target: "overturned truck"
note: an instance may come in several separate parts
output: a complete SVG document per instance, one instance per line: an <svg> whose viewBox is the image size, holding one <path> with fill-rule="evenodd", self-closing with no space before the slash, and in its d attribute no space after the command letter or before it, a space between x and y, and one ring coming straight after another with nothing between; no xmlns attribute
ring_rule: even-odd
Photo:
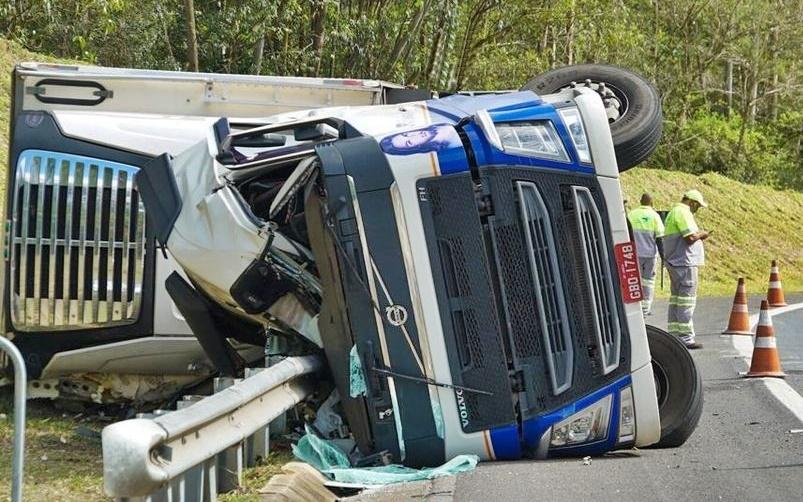
<svg viewBox="0 0 803 502"><path fill-rule="evenodd" d="M329 370L320 376L319 394L339 396L323 403L345 425L325 432L354 442L360 453L414 466L433 466L464 452L487 460L591 454L634 446L682 444L693 431L702 410L701 383L692 359L678 340L644 323L636 257L624 213L618 173L649 157L661 135L659 94L641 77L611 66L583 65L558 69L531 80L522 91L432 98L428 93L374 81L246 77L119 70L25 64L15 70L4 290L4 330L25 354L40 396L143 401L161 399L212 374L235 376L264 356L322 354Z"/></svg>

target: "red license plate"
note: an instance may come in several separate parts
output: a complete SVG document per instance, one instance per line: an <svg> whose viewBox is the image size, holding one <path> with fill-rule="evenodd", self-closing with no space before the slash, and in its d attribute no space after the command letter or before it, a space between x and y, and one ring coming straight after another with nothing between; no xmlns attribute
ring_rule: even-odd
<svg viewBox="0 0 803 502"><path fill-rule="evenodd" d="M615 254L621 289L623 300L626 303L631 303L640 302L643 298L638 263L635 246L633 242L627 242L615 245Z"/></svg>

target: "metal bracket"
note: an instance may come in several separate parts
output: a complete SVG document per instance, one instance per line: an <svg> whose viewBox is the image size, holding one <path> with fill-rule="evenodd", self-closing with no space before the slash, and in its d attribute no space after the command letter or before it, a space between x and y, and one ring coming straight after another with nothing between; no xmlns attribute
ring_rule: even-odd
<svg viewBox="0 0 803 502"><path fill-rule="evenodd" d="M209 81L205 83L204 101L208 103L224 103L228 101L227 97L222 94L215 94L214 89L214 81Z"/></svg>
<svg viewBox="0 0 803 502"><path fill-rule="evenodd" d="M97 90L92 93L95 96L106 99L110 99L114 97L114 90L105 89L103 90Z"/></svg>

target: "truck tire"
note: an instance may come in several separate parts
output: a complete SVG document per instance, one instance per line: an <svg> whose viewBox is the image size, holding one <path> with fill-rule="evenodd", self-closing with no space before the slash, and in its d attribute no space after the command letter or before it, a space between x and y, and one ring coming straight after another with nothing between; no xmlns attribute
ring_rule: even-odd
<svg viewBox="0 0 803 502"><path fill-rule="evenodd" d="M695 363L688 350L678 338L656 327L647 325L646 329L654 373L661 425L661 439L653 447L664 448L681 446L691 435L695 429L702 414L703 402L702 380Z"/></svg>
<svg viewBox="0 0 803 502"><path fill-rule="evenodd" d="M609 112L609 122L619 171L623 172L639 164L653 153L659 142L662 132L662 114L661 99L656 89L642 76L615 66L595 64L583 64L563 67L555 69L533 78L524 85L520 90L531 90L538 94L550 94L574 86L588 85L600 94Z"/></svg>

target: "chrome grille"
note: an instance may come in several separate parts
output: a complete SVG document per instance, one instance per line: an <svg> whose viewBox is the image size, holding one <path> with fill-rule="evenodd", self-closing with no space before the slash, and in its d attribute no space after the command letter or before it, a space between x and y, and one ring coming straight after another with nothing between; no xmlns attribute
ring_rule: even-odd
<svg viewBox="0 0 803 502"><path fill-rule="evenodd" d="M137 320L140 312L144 271L145 222L144 209L134 185L136 167L82 156L27 149L19 156L11 201L13 209L10 233L10 271L12 321L16 329L24 331L49 331L129 324Z"/></svg>
<svg viewBox="0 0 803 502"><path fill-rule="evenodd" d="M530 271L535 287L535 296L543 341L547 350L545 355L552 385L553 394L557 395L571 387L573 370L573 348L568 323L565 301L557 259L557 248L555 244L550 218L545 204L535 184L531 182L516 182L520 213L523 226L530 267Z"/></svg>
<svg viewBox="0 0 803 502"><path fill-rule="evenodd" d="M597 207L588 188L574 186L573 191L578 228L580 229L580 240L589 290L593 305L592 316L596 339L599 348L603 374L609 373L618 367L619 362L621 333L617 317L613 285L609 261L608 248L600 215Z"/></svg>

